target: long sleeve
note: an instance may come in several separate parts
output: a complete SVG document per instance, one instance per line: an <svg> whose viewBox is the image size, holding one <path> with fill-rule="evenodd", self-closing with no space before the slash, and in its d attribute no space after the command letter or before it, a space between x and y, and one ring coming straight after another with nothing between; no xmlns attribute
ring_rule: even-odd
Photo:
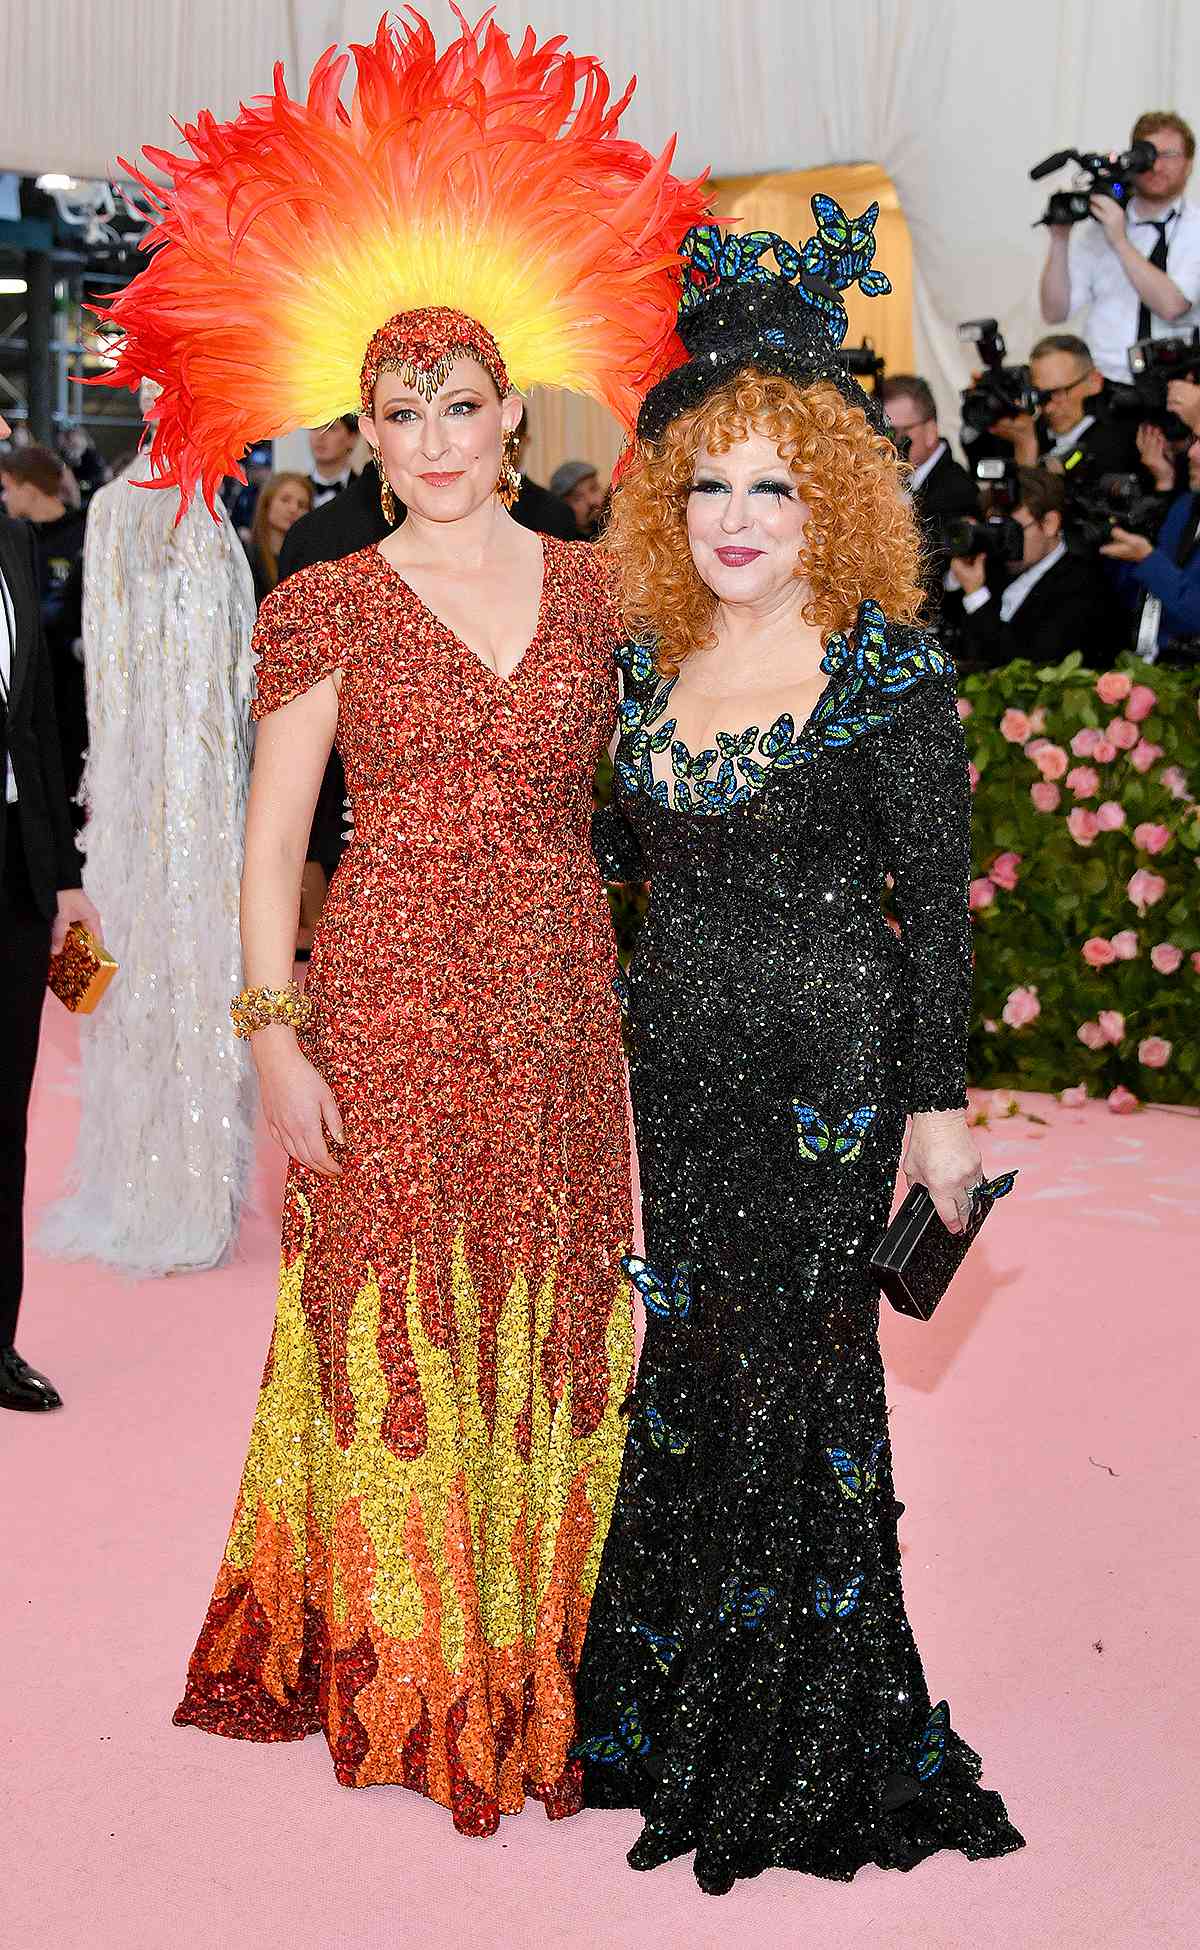
<svg viewBox="0 0 1200 1950"><path fill-rule="evenodd" d="M591 847L602 878L607 882L620 884L644 882L648 877L640 840L623 816L611 805L597 808L593 811L591 826Z"/></svg>
<svg viewBox="0 0 1200 1950"><path fill-rule="evenodd" d="M880 843L885 868L891 874L912 1003L912 1046L908 1075L906 1108L909 1112L961 1108L965 1103L966 1050L972 987L972 957L968 903L971 803L965 744L952 684L943 680L920 683L900 704L877 742L875 780Z"/></svg>
<svg viewBox="0 0 1200 1950"><path fill-rule="evenodd" d="M63 770L61 745L55 704L53 674L49 652L39 623L39 638L35 652L35 679L34 712L36 745L40 758L47 807L52 830L56 869L56 884L59 889L78 888L81 884L81 858L76 848ZM38 588L36 557L30 537L30 569L34 588Z"/></svg>
<svg viewBox="0 0 1200 1950"><path fill-rule="evenodd" d="M1173 509L1160 535L1159 544L1143 562L1129 566L1131 582L1161 599L1169 633L1182 636L1200 634L1200 548L1194 549L1189 560L1181 567L1173 556L1196 510L1196 498L1188 494L1178 502L1178 516Z"/></svg>

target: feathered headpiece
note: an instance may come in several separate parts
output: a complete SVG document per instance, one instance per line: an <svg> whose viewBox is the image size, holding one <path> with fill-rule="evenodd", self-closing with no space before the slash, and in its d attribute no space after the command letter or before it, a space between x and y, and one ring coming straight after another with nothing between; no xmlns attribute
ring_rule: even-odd
<svg viewBox="0 0 1200 1950"><path fill-rule="evenodd" d="M148 375L163 387L150 457L157 486L178 486L186 506L199 479L209 504L252 442L359 409L367 343L400 313L425 313L424 338L395 331L374 368L437 357L472 341L429 325L433 311L453 312L483 328L507 383L564 387L594 397L631 425L645 387L680 354L671 350L680 284L679 239L706 209L701 180L683 183L670 174L673 141L657 159L616 131L634 84L615 103L598 60L570 55L561 36L539 46L530 28L516 51L488 15L472 30L459 12L460 35L439 58L428 23L414 13L402 29L382 20L372 46L354 46L355 85L348 109L338 94L351 57L331 49L316 63L305 100L291 97L277 65L272 95L256 97L226 124L205 113L181 131L191 155L146 149L147 162L170 180L166 189L133 169L159 215L145 242L152 261L103 313L126 334L108 385L131 386Z"/></svg>
<svg viewBox="0 0 1200 1950"><path fill-rule="evenodd" d="M687 265L677 327L688 357L649 392L638 418L639 437L657 440L672 419L695 406L744 366L790 378L801 386L827 378L883 432L888 428L881 407L854 381L840 352L849 323L840 293L856 282L866 295L883 295L892 289L886 275L874 269L876 203L852 220L831 197L819 193L810 200L818 230L802 248L768 230L730 234L708 221L690 230L680 248Z"/></svg>

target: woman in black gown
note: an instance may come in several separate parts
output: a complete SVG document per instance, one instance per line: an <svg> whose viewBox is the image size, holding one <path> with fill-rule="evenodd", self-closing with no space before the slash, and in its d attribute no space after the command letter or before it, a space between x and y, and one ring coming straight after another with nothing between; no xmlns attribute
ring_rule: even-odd
<svg viewBox="0 0 1200 1950"><path fill-rule="evenodd" d="M629 1862L646 1869L692 1849L700 1887L715 1894L771 1865L847 1879L865 1862L906 1869L940 1847L997 1856L1022 1845L998 1796L979 1787L979 1762L929 1695L904 1608L871 1251L885 1230L907 1118L909 1181L927 1183L949 1228L961 1226L981 1164L965 1122L964 1062L970 985L968 777L951 669L933 640L910 625L920 603L916 533L878 413L836 358L846 321L838 290L887 288L871 265L873 211L853 225L826 199L814 199L820 233L802 256L781 240L694 232L680 328L691 359L648 395L610 529L635 640L627 648L613 809L598 818L598 844L610 879L650 879L652 894L624 990L645 1223L645 1257L628 1262L648 1316L621 1483L578 1678L578 1745L592 1805L640 1807L646 1822ZM899 934L883 913L889 875Z"/></svg>

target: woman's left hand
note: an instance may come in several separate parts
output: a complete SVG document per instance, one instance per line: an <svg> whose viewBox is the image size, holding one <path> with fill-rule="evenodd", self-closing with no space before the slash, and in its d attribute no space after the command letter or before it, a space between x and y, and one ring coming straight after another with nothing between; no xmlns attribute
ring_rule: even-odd
<svg viewBox="0 0 1200 1950"><path fill-rule="evenodd" d="M909 1141L903 1167L909 1186L924 1185L932 1198L939 1217L952 1234L960 1234L969 1222L972 1210L971 1192L983 1177L980 1151L967 1125L965 1110L920 1112L911 1117Z"/></svg>

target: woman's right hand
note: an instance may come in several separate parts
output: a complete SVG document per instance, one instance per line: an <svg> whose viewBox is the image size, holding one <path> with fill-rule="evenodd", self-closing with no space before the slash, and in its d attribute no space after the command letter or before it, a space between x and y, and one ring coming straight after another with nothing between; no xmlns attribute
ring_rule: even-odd
<svg viewBox="0 0 1200 1950"><path fill-rule="evenodd" d="M302 1053L294 1031L286 1024L270 1024L255 1032L251 1045L257 1068L264 1111L271 1135L293 1160L323 1176L340 1176L341 1168L329 1151L329 1142L340 1146L345 1138L338 1106L326 1081Z"/></svg>

